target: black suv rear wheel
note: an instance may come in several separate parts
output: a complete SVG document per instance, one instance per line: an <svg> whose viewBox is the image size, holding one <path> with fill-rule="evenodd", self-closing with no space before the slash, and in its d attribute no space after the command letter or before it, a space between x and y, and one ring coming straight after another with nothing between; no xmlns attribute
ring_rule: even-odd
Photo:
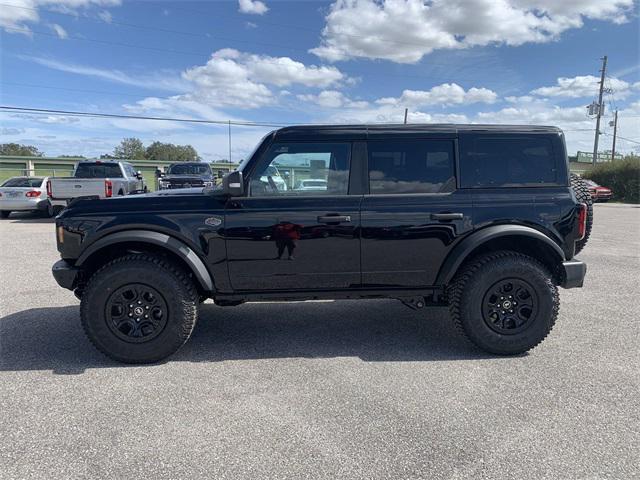
<svg viewBox="0 0 640 480"><path fill-rule="evenodd" d="M516 252L502 251L480 256L468 263L456 277L448 292L451 315L459 330L473 343L482 349L491 353L503 355L511 355L523 353L538 345L548 334L554 326L557 317L559 305L559 296L550 274L544 266L532 258Z"/></svg>
<svg viewBox="0 0 640 480"><path fill-rule="evenodd" d="M197 320L198 294L194 285L182 268L159 256L148 254L130 254L111 261L98 270L89 280L81 300L81 319L84 330L91 341L101 352L118 361L129 363L152 363L163 359L176 352L189 338Z"/></svg>

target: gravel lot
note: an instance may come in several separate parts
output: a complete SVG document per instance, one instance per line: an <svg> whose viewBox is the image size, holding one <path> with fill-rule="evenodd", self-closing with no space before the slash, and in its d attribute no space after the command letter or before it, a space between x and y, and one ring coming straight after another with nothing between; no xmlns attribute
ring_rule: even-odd
<svg viewBox="0 0 640 480"><path fill-rule="evenodd" d="M167 363L154 366L132 367L113 363L93 349L80 329L77 299L54 283L49 267L57 259L52 221L22 215L0 223L0 478L108 478L112 479L245 478L638 478L640 474L640 207L610 204L596 206L594 234L582 257L590 266L585 288L561 292L561 315L551 336L530 354L516 358L494 358L481 354L457 337L444 309L413 311L392 300L249 304L229 309L206 303L191 341Z"/></svg>

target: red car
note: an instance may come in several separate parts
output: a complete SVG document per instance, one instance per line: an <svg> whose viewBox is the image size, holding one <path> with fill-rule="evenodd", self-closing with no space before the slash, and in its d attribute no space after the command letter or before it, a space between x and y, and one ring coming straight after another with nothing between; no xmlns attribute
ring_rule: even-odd
<svg viewBox="0 0 640 480"><path fill-rule="evenodd" d="M584 181L587 185L589 189L592 198L594 202L600 201L605 202L612 198L612 190L608 188L599 185L593 181L588 179L584 179Z"/></svg>

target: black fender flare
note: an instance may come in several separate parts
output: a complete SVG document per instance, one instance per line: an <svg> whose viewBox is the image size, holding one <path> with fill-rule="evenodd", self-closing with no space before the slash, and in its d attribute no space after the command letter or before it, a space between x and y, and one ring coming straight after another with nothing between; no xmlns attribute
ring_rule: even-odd
<svg viewBox="0 0 640 480"><path fill-rule="evenodd" d="M82 253L75 263L75 265L81 267L85 261L94 254L105 247L119 243L131 242L146 243L158 246L170 251L184 261L194 275L200 285L205 291L210 292L214 291L214 285L213 280L204 263L192 249L183 242L175 238L165 234L153 231L145 230L127 230L106 235L93 243Z"/></svg>
<svg viewBox="0 0 640 480"><path fill-rule="evenodd" d="M561 247L545 234L533 228L522 225L495 225L480 230L470 235L461 241L449 254L440 269L436 281L436 285L447 285L451 281L458 269L469 255L477 248L487 242L500 237L513 236L518 236L532 238L542 242L556 253L560 262L565 261L565 255Z"/></svg>

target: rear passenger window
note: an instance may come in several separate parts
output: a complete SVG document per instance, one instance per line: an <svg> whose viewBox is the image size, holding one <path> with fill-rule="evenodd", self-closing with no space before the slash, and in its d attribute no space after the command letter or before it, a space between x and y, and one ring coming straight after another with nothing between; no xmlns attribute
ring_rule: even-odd
<svg viewBox="0 0 640 480"><path fill-rule="evenodd" d="M395 142L368 142L368 161L369 189L371 194L401 194L442 193L454 191L455 187L453 142L446 140L407 140Z"/></svg>
<svg viewBox="0 0 640 480"><path fill-rule="evenodd" d="M556 157L554 153L552 139L547 135L461 135L460 149L461 155L460 170L461 186L465 188L524 186L538 186L548 184L556 184L558 171Z"/></svg>

